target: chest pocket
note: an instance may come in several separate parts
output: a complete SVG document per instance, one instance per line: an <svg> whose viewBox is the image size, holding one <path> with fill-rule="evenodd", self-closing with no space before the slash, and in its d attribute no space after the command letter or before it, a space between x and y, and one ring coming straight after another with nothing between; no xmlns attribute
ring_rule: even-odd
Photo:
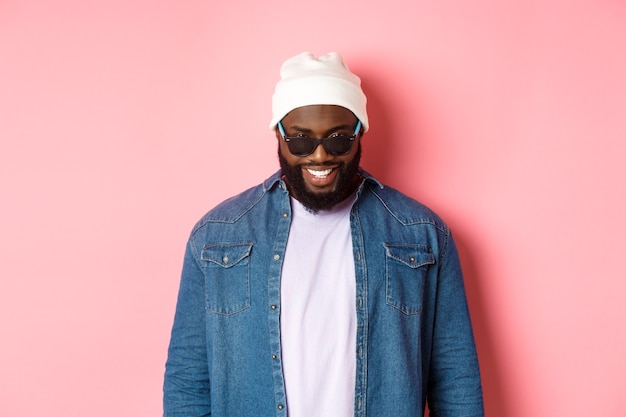
<svg viewBox="0 0 626 417"><path fill-rule="evenodd" d="M205 280L205 291L206 309L213 312L224 315L232 315L240 312L250 307L250 255L253 244L248 242L245 243L228 243L207 245L202 249L201 258L204 262Z"/></svg>
<svg viewBox="0 0 626 417"><path fill-rule="evenodd" d="M429 267L435 263L435 258L430 248L424 245L385 244L386 256L386 304L408 315L421 313L424 286Z"/></svg>

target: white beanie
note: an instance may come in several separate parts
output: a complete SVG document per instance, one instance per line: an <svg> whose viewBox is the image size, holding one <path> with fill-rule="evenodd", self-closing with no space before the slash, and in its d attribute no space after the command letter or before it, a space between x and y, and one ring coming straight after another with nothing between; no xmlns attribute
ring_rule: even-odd
<svg viewBox="0 0 626 417"><path fill-rule="evenodd" d="M332 52L317 58L310 52L305 52L286 60L283 64L280 71L281 80L277 83L272 99L272 109L273 115L269 126L271 130L275 129L277 123L291 111L296 108L311 105L337 105L348 109L361 121L364 131L367 131L369 126L366 108L366 97L361 88L361 79L349 70L338 53Z"/></svg>

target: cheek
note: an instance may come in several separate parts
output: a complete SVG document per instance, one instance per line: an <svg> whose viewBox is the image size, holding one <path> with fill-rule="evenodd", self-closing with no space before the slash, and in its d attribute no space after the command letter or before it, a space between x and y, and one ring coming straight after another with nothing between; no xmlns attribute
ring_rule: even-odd
<svg viewBox="0 0 626 417"><path fill-rule="evenodd" d="M282 156L287 162L290 166L295 166L300 163L303 158L297 157L291 154L285 142L281 140L279 142L279 151Z"/></svg>
<svg viewBox="0 0 626 417"><path fill-rule="evenodd" d="M353 145L351 149L349 154L340 157L341 162L347 165L348 164L353 161L356 157L358 152L359 144L358 139Z"/></svg>

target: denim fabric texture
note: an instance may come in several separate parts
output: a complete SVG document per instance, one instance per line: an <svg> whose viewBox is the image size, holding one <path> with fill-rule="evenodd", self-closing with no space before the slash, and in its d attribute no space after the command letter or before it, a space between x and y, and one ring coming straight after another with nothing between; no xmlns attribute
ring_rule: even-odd
<svg viewBox="0 0 626 417"><path fill-rule="evenodd" d="M394 417L423 416L427 399L431 416L460 417L483 416L483 401L478 362L457 250L448 228L433 211L361 171L362 179L350 217L356 277L355 309L357 313L355 411L357 417ZM290 199L286 186L277 173L263 183L225 201L206 214L195 226L188 240L165 373L164 390L164 416L169 417L197 416L242 417L288 416L281 360L280 325L280 279L291 219Z"/></svg>

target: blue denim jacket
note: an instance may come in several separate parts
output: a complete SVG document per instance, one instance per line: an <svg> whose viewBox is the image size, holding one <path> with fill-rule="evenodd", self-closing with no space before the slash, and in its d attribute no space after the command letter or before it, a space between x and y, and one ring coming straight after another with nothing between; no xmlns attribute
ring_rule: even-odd
<svg viewBox="0 0 626 417"><path fill-rule="evenodd" d="M350 216L356 277L355 307L357 314L355 416L386 417L422 416L427 398L431 416L483 416L482 392L477 358L457 251L448 227L429 209L362 172L363 178ZM166 366L164 386L164 416L259 417L288 415L281 361L280 325L280 287L281 267L289 233L291 212L289 194L277 172L262 184L220 204L203 217L193 229L188 242Z"/></svg>

